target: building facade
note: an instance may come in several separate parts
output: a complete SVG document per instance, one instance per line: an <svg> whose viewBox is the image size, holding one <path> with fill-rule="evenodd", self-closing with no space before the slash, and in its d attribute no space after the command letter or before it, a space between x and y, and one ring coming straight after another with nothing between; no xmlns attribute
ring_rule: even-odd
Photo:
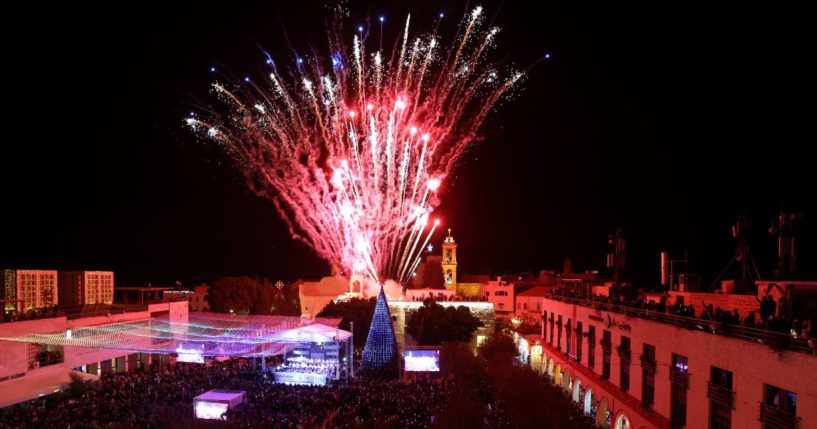
<svg viewBox="0 0 817 429"><path fill-rule="evenodd" d="M209 286L205 284L201 284L188 289L170 290L165 290L163 293L163 298L179 300L184 300L188 302L189 311L194 312L205 312L210 311L210 306L207 298L209 294Z"/></svg>
<svg viewBox="0 0 817 429"><path fill-rule="evenodd" d="M450 227L442 245L442 257L441 266L443 273L444 285L446 289L451 289L456 290L457 284L457 245L451 233Z"/></svg>
<svg viewBox="0 0 817 429"><path fill-rule="evenodd" d="M0 408L59 391L70 381L69 374L79 374L88 379L94 379L103 373L132 371L155 364L169 364L172 358L166 354L130 353L126 351L64 345L49 345L30 342L0 341L1 352L0 357ZM151 321L158 318L185 325L188 321L187 301L179 301L130 307L120 307L100 312L94 311L60 315L55 317L0 323L0 338L40 334L65 333L66 338L71 338L72 333L82 328L122 323ZM144 335L146 344L134 346L146 349L156 346L156 339ZM100 336L109 335L103 331Z"/></svg>
<svg viewBox="0 0 817 429"><path fill-rule="evenodd" d="M193 287L191 292L187 295L189 306L190 311L199 312L205 312L210 310L209 301L207 300L209 293L209 286L203 284Z"/></svg>
<svg viewBox="0 0 817 429"><path fill-rule="evenodd" d="M18 270L8 269L3 272L1 294L0 299L4 300L4 312L24 313L30 310L48 308L58 304L58 281L57 270Z"/></svg>
<svg viewBox="0 0 817 429"><path fill-rule="evenodd" d="M317 316L323 309L326 305L342 296L350 290L350 280L340 275L325 277L318 281L310 280L299 280L297 284L299 295L299 299L302 316L313 318Z"/></svg>
<svg viewBox="0 0 817 429"><path fill-rule="evenodd" d="M539 325L544 305L545 297L551 288L540 286L516 294L516 307L515 316L525 323L531 323L535 325Z"/></svg>
<svg viewBox="0 0 817 429"><path fill-rule="evenodd" d="M538 342L531 345L531 364L557 385L603 428L627 429L684 427L691 428L748 428L773 429L817 427L817 362L812 343L786 334L734 325L724 327L712 322L582 299L550 295L544 301L542 333Z"/></svg>
<svg viewBox="0 0 817 429"><path fill-rule="evenodd" d="M483 298L493 304L497 317L511 317L515 309L515 287L514 283L509 281L505 278L500 276L495 280L490 280L482 284Z"/></svg>
<svg viewBox="0 0 817 429"><path fill-rule="evenodd" d="M61 305L80 305L107 304L109 305L113 303L114 275L113 271L70 271L64 272L60 271L58 275L59 285L59 301Z"/></svg>

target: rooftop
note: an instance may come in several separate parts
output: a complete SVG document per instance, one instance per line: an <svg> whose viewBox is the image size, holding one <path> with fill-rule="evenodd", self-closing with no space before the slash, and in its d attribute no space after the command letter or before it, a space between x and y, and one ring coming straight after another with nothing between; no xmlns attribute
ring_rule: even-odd
<svg viewBox="0 0 817 429"><path fill-rule="evenodd" d="M523 292L517 294L517 297L545 297L553 288L543 287L539 287L535 287Z"/></svg>
<svg viewBox="0 0 817 429"><path fill-rule="evenodd" d="M716 335L721 335L756 342L767 345L776 350L787 350L811 354L815 354L815 349L807 339L795 337L788 333L735 324L723 323L717 321L673 314L659 311L576 297L555 294L550 294L545 298L568 303L608 311L624 314L628 316L651 320L655 322L671 324L691 330L696 330Z"/></svg>

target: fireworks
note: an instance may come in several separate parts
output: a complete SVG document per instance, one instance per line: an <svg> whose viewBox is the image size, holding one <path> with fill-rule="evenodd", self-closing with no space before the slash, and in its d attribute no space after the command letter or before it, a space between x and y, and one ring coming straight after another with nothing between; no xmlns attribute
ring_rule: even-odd
<svg viewBox="0 0 817 429"><path fill-rule="evenodd" d="M292 236L305 242L330 263L348 273L365 274L378 283L390 278L402 284L411 276L439 221L429 221L434 209L439 203L438 194L453 167L477 134L478 128L498 100L523 76L519 72L503 72L485 58L499 29L485 26L481 6L467 13L450 48L444 48L435 29L432 33L412 35L409 16L391 52L368 51L363 29L352 29L352 46L345 45L339 24L328 36L328 55L296 56L292 69L279 69L268 55L266 62L271 69L264 80L245 78L212 84L223 109L203 111L186 119L188 124L204 136L222 143L236 161L253 191L271 200L289 226Z"/></svg>

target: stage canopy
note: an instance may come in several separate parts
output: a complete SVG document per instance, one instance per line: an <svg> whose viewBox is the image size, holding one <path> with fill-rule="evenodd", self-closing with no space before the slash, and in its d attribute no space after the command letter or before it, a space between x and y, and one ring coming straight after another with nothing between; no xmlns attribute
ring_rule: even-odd
<svg viewBox="0 0 817 429"><path fill-rule="evenodd" d="M285 330L271 336L271 338L277 341L289 343L293 342L300 343L318 343L337 342L344 341L351 337L351 333L337 328L320 324L312 324L291 329Z"/></svg>
<svg viewBox="0 0 817 429"><path fill-rule="evenodd" d="M124 322L74 328L67 331L6 337L0 337L0 341L10 341L65 346L165 354L196 350L203 356L252 357L280 355L288 352L299 344L343 341L350 337L351 333L320 323L302 326L299 317L279 316L236 316L213 313L190 313L189 320L185 322L172 322L165 317L129 322ZM316 321L335 325L340 321L336 319L317 319Z"/></svg>

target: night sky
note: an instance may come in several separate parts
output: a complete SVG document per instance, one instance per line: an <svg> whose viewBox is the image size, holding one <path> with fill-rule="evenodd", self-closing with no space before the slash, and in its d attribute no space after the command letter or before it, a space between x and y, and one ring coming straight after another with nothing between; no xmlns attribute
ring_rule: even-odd
<svg viewBox="0 0 817 429"><path fill-rule="evenodd" d="M517 96L504 102L483 126L484 140L472 149L446 184L438 214L460 243L460 265L469 273L559 269L567 255L577 270L603 268L607 235L620 225L629 241L629 277L647 288L658 282L658 251L689 252L692 271L701 273L705 287L735 253L728 229L739 213L747 213L753 223L752 247L763 275L772 273L774 243L766 231L781 204L804 215L800 228L802 275L817 274L817 204L814 197L813 122L813 69L806 66L813 52L804 11L738 8L688 2L622 5L618 2L514 1L482 3L502 29L495 54L523 67L550 53L552 58L533 69ZM208 98L209 66L216 64L239 74L260 74L263 65L262 46L280 62L292 61L283 39L282 22L297 47L323 46L323 21L330 13L323 2L292 2L106 2L100 5L31 2L2 14L2 103L0 153L2 231L0 241L0 268L115 269L119 283L210 280L223 275L249 274L287 280L328 274L328 266L303 245L293 241L272 205L250 193L220 149L194 138L181 122L191 105ZM449 42L466 2L351 2L349 28L384 14L386 40L393 40L409 11L416 27L430 24L441 10L450 17L443 32Z"/></svg>

